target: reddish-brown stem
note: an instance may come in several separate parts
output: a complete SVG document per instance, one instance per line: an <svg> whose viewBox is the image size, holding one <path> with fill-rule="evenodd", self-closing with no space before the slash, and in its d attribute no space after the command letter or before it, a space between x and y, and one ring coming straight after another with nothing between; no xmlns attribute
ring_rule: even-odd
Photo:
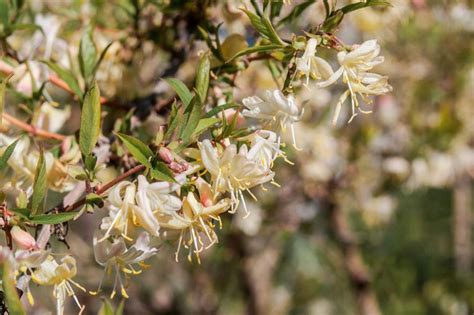
<svg viewBox="0 0 474 315"><path fill-rule="evenodd" d="M109 189L118 183L122 181L128 177L134 174L142 171L146 169L147 168L143 165L138 165L119 176L113 180L103 185L104 186L99 186L95 191L97 195L100 195L104 193ZM64 212L68 212L73 210L84 205L86 201L86 197L82 199L69 206L65 207Z"/></svg>
<svg viewBox="0 0 474 315"><path fill-rule="evenodd" d="M72 95L74 95L74 91L69 87L67 83L54 74L50 74L48 77L48 81L54 85L67 92ZM14 70L11 66L0 60L0 72L5 73L3 74L9 75L14 72ZM107 98L101 97L101 104L104 104L108 102Z"/></svg>
<svg viewBox="0 0 474 315"><path fill-rule="evenodd" d="M9 114L3 113L3 119L16 126L21 129L25 130L26 131L34 136L38 136L44 138L54 139L56 140L63 141L66 137L67 136L55 133L54 133L41 129L38 128L32 125L30 125L22 121L17 119Z"/></svg>

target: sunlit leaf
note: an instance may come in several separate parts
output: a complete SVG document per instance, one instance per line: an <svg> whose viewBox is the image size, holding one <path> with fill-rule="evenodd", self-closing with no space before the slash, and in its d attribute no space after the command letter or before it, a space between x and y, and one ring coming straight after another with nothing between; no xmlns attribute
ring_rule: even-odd
<svg viewBox="0 0 474 315"><path fill-rule="evenodd" d="M84 156L90 155L97 142L98 138L100 134L101 122L101 115L100 92L96 82L93 87L87 92L85 96L81 114L80 134L79 139L79 145L81 152Z"/></svg>

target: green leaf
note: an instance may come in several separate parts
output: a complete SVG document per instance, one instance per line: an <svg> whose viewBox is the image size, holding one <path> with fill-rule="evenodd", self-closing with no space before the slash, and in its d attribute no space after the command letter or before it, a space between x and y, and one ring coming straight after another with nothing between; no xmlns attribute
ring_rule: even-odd
<svg viewBox="0 0 474 315"><path fill-rule="evenodd" d="M315 0L309 0L295 6L292 11L278 22L277 25L280 26L285 24L290 23L295 20L310 6L316 2Z"/></svg>
<svg viewBox="0 0 474 315"><path fill-rule="evenodd" d="M64 212L52 214L46 214L34 215L30 216L29 221L34 224L57 224L69 221L75 218L80 212L76 211L74 212Z"/></svg>
<svg viewBox="0 0 474 315"><path fill-rule="evenodd" d="M6 257L2 264L2 285L5 296L6 303L8 310L8 314L19 315L26 314L23 308L19 297L17 291L15 283L15 271L12 267L10 262Z"/></svg>
<svg viewBox="0 0 474 315"><path fill-rule="evenodd" d="M2 171L6 168L7 164L8 161L14 151L15 148L20 138L16 140L7 147L4 152L0 158L0 171Z"/></svg>
<svg viewBox="0 0 474 315"><path fill-rule="evenodd" d="M325 32L330 32L334 29L342 22L344 15L344 13L340 10L336 10L338 11L335 11L334 15L330 16L329 18L325 20L321 29Z"/></svg>
<svg viewBox="0 0 474 315"><path fill-rule="evenodd" d="M246 13L249 18L251 23L254 27L260 34L263 37L269 40L275 44L282 45L286 45L280 38L276 32L270 20L266 17L261 17L246 9L241 9Z"/></svg>
<svg viewBox="0 0 474 315"><path fill-rule="evenodd" d="M271 2L270 13L270 19L272 19L278 16L279 16L280 13L283 6L283 1L273 1Z"/></svg>
<svg viewBox="0 0 474 315"><path fill-rule="evenodd" d="M29 209L25 208L9 208L8 210L18 215L22 218L25 219L29 219L31 212Z"/></svg>
<svg viewBox="0 0 474 315"><path fill-rule="evenodd" d="M188 143L193 133L199 122L201 115L201 103L198 97L193 97L189 105L186 109L184 114L185 122L183 123L183 127L180 131L180 137L184 144Z"/></svg>
<svg viewBox="0 0 474 315"><path fill-rule="evenodd" d="M208 118L212 117L225 110L231 108L238 108L241 106L236 104L230 103L232 104L223 104L215 107L209 111L204 115L204 118Z"/></svg>
<svg viewBox="0 0 474 315"><path fill-rule="evenodd" d="M208 54L204 54L201 58L198 67L195 86L196 86L196 90L202 102L206 101L209 85L210 60Z"/></svg>
<svg viewBox="0 0 474 315"><path fill-rule="evenodd" d="M172 105L169 120L167 131L166 130L165 137L166 139L170 139L174 131L178 125L178 120L179 122L182 118L182 113L179 112L175 101Z"/></svg>
<svg viewBox="0 0 474 315"><path fill-rule="evenodd" d="M283 46L279 45L258 45L260 46L255 46L242 50L225 62L229 63L242 56L251 54L257 52L266 52L284 48Z"/></svg>
<svg viewBox="0 0 474 315"><path fill-rule="evenodd" d="M114 315L123 315L125 300L122 299L117 308Z"/></svg>
<svg viewBox="0 0 474 315"><path fill-rule="evenodd" d="M94 86L87 92L85 96L81 114L80 134L79 139L79 145L81 152L83 156L87 156L91 154L93 149L95 146L100 133L101 127L101 114L100 93L99 88L95 82Z"/></svg>
<svg viewBox="0 0 474 315"><path fill-rule="evenodd" d="M108 300L106 299L104 299L101 307L98 313L98 315L114 315L114 311L112 306Z"/></svg>
<svg viewBox="0 0 474 315"><path fill-rule="evenodd" d="M123 143L127 149L137 161L146 166L150 168L151 166L150 158L153 158L153 153L149 147L138 139L124 134L117 133L117 135Z"/></svg>
<svg viewBox="0 0 474 315"><path fill-rule="evenodd" d="M171 182L177 182L175 181L173 172L170 170L166 164L160 161L157 161L153 168L151 169L150 173L153 179L161 180Z"/></svg>
<svg viewBox="0 0 474 315"><path fill-rule="evenodd" d="M110 47L112 46L113 42L110 42L102 51L99 57L99 58L94 66L93 73L93 75L95 75L99 68L102 61Z"/></svg>
<svg viewBox="0 0 474 315"><path fill-rule="evenodd" d="M0 126L2 125L2 121L4 109L4 105L5 99L6 87L9 80L13 75L15 73L11 73L10 75L5 78L2 82L0 86Z"/></svg>
<svg viewBox="0 0 474 315"><path fill-rule="evenodd" d="M193 137L199 135L213 125L220 121L220 119L216 117L213 117L209 118L205 118L201 119L196 127L196 128L192 135Z"/></svg>
<svg viewBox="0 0 474 315"><path fill-rule="evenodd" d="M0 34L4 33L9 27L10 13L10 6L8 2L4 0L0 0Z"/></svg>
<svg viewBox="0 0 474 315"><path fill-rule="evenodd" d="M82 99L82 91L80 87L78 82L74 76L71 71L67 70L56 64L52 62L48 61L41 61L46 64L57 74L59 78L63 80L69 87L79 98L81 101Z"/></svg>
<svg viewBox="0 0 474 315"><path fill-rule="evenodd" d="M87 83L90 79L92 74L93 74L96 63L97 57L97 50L92 37L92 31L88 29L83 35L80 42L79 53L79 59L80 69L84 79Z"/></svg>
<svg viewBox="0 0 474 315"><path fill-rule="evenodd" d="M185 106L188 106L192 98L193 97L191 93L184 83L178 79L172 78L167 78L165 79L164 79L173 89L177 94L180 99Z"/></svg>
<svg viewBox="0 0 474 315"><path fill-rule="evenodd" d="M355 3L350 4L345 6L340 9L344 14L367 7L376 7L374 6L386 7L391 6L391 2L384 0L367 0L367 1Z"/></svg>
<svg viewBox="0 0 474 315"><path fill-rule="evenodd" d="M31 205L32 213L35 214L37 213L42 202L45 196L47 187L46 185L47 175L46 169L46 165L43 152L41 150L37 164L34 181L33 186L33 193L31 199Z"/></svg>

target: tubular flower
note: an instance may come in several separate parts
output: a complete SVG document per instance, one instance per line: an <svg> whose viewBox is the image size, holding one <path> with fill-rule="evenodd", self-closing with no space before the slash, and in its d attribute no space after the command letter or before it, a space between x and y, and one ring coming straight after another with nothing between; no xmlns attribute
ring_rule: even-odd
<svg viewBox="0 0 474 315"><path fill-rule="evenodd" d="M280 156L286 159L284 152L280 148L281 145L279 137L274 132L266 130L260 130L244 138L250 140L250 149L248 153L248 158L259 163L261 163L262 167L268 169L273 167L273 163L276 158Z"/></svg>
<svg viewBox="0 0 474 315"><path fill-rule="evenodd" d="M199 144L202 162L211 175L214 193L229 192L231 195L233 210L234 212L238 204L239 198L243 203L245 211L247 212L242 191L246 190L255 198L249 189L258 185L271 181L274 176L274 172L257 161L249 158L249 153L245 144L238 151L235 144L231 144L220 152L214 148L209 140L205 140Z"/></svg>
<svg viewBox="0 0 474 315"><path fill-rule="evenodd" d="M296 139L293 125L301 118L303 111L298 108L293 95L286 96L279 90L272 90L274 91L267 90L264 99L262 99L257 96L248 97L242 100L243 105L247 108L243 110L242 114L245 116L265 121L265 125L272 127L277 131L285 131L287 126L289 125L292 133L293 144L296 148Z"/></svg>
<svg viewBox="0 0 474 315"><path fill-rule="evenodd" d="M107 238L115 231L126 239L131 240L128 236L130 218L133 223L137 223L137 218L136 213L138 208L131 206L135 204L136 185L127 181L123 181L112 188L108 196L109 208L109 215L103 219L100 228L105 231L102 241ZM125 190L122 198L122 190Z"/></svg>
<svg viewBox="0 0 474 315"><path fill-rule="evenodd" d="M114 297L116 293L116 289L118 284L120 285L121 295L126 298L128 298L125 288L122 276L127 280L129 274L137 274L141 273L141 270L136 270L133 265L142 264L147 259L157 254L157 249L149 246L150 242L150 237L148 233L144 232L140 233L134 244L128 248L127 247L123 238L121 236L110 241L108 240L102 241L103 237L104 237L101 231L97 231L94 236L93 242L94 254L96 260L100 265L105 267L105 272L100 281L98 290L90 293L94 295L100 291L105 274L115 271L115 276L113 289L110 298Z"/></svg>
<svg viewBox="0 0 474 315"><path fill-rule="evenodd" d="M351 95L352 115L349 122L357 115L356 109L363 113L369 113L372 111L365 111L360 108L357 96L360 95L366 103L371 103L367 95L383 95L393 90L388 83L387 77L367 72L384 61L384 57L379 55L380 51L380 47L375 40L368 40L350 52L343 51L339 52L337 56L341 67L335 72L325 81L319 83L318 87L326 87L332 84L342 76L344 82L349 87L341 96L336 107L333 123L336 123L342 105L348 96Z"/></svg>
<svg viewBox="0 0 474 315"><path fill-rule="evenodd" d="M182 208L180 212L173 215L160 215L158 218L162 227L171 230L180 230L180 236L178 242L178 246L175 259L178 260L179 251L182 245L189 250L188 260L192 261L192 255L194 252L199 263L199 254L203 249L208 248L217 242L218 238L214 230L214 225L213 221L220 221L219 215L229 209L232 201L227 198L223 199L216 203L213 200L210 196L210 185L198 185L201 195L201 199L199 202L193 193L189 193L184 199ZM203 234L207 237L208 245L206 246L200 235Z"/></svg>
<svg viewBox="0 0 474 315"><path fill-rule="evenodd" d="M310 77L316 80L327 80L333 75L333 71L330 65L323 59L319 57L315 56L316 51L316 47L318 43L317 39L313 38L310 38L307 43L304 54L300 57L296 59L296 70L299 75L305 76L306 80L305 86L308 86Z"/></svg>
<svg viewBox="0 0 474 315"><path fill-rule="evenodd" d="M54 286L53 294L56 299L56 311L58 315L62 315L64 312L64 306L66 297L71 296L73 297L76 303L81 310L81 313L84 308L79 302L75 294L71 284L84 291L86 290L71 279L75 276L77 272L75 259L70 256L66 256L61 260L61 264L58 264L52 256L48 256L46 260L42 262L36 270L32 273L31 278L34 282L40 285Z"/></svg>

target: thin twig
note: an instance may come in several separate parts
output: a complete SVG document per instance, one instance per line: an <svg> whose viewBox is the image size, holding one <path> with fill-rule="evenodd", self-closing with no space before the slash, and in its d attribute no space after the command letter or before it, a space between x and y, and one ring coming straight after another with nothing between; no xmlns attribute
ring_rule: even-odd
<svg viewBox="0 0 474 315"><path fill-rule="evenodd" d="M118 183L122 181L128 177L136 173L143 171L146 167L143 165L138 165L119 176L113 180L107 183L102 186L99 186L95 191L96 195L100 195L104 193L109 189ZM64 208L63 212L68 212L73 210L84 205L86 201L86 198L84 198Z"/></svg>
<svg viewBox="0 0 474 315"><path fill-rule="evenodd" d="M21 129L26 131L34 136L36 136L63 141L66 137L67 136L55 133L54 133L41 129L17 119L14 117L6 113L3 113L3 119L16 126Z"/></svg>

